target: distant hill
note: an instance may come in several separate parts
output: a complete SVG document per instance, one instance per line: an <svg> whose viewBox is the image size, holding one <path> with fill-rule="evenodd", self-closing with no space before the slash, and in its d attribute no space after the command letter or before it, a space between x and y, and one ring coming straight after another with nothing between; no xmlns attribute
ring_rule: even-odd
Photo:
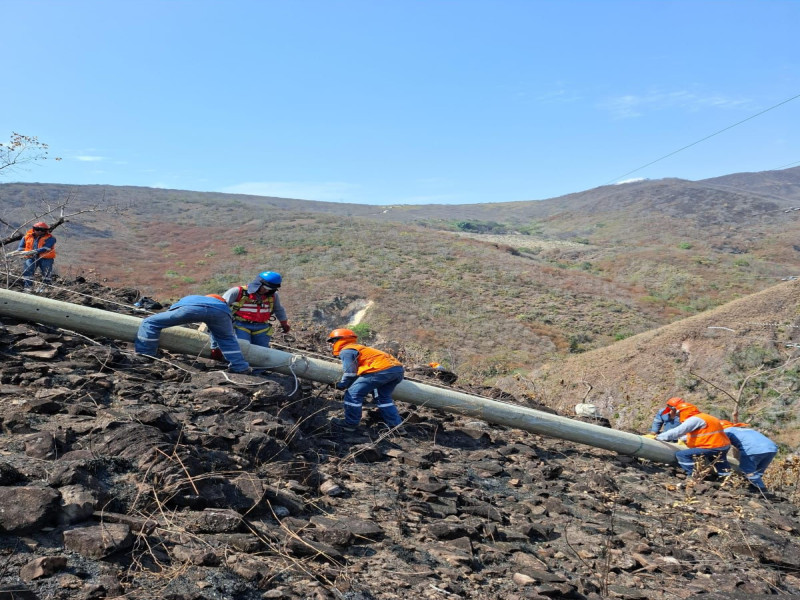
<svg viewBox="0 0 800 600"><path fill-rule="evenodd" d="M279 270L286 278L281 297L295 323L346 325L351 315L370 305L361 322L362 332L369 337L404 341L410 363L437 360L469 380L488 384L511 374L524 375L543 365L613 344L766 289L797 273L800 216L790 208L798 204L800 168L772 172L736 174L697 182L669 179L606 186L548 200L470 205L373 206L251 196L131 187L7 183L0 186L4 238L15 226L66 202L68 213L98 208L72 217L54 233L59 239L57 264L63 278L87 273L112 286L134 288L166 302L189 293L212 293L246 282L263 269ZM6 263L11 282L19 264Z"/></svg>

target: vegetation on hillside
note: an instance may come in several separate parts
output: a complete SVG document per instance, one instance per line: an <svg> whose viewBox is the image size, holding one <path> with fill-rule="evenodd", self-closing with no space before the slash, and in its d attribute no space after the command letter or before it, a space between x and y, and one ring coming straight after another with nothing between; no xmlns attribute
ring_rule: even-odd
<svg viewBox="0 0 800 600"><path fill-rule="evenodd" d="M373 302L363 321L379 339L402 339L420 361L438 360L468 380L487 384L504 375L527 371L545 362L600 348L770 286L794 270L794 251L789 241L796 228L778 209L795 199L774 200L692 182L665 180L602 188L549 201L444 207L373 207L167 190L99 186L3 185L0 192L13 218L33 202L51 202L67 193L88 203L101 197L118 208L119 214L94 214L70 226L60 237L59 267L64 273L90 271L115 286L134 286L166 302L188 293L216 292L247 281L264 268L281 271L287 281L281 295L294 321L301 322L343 298Z"/></svg>

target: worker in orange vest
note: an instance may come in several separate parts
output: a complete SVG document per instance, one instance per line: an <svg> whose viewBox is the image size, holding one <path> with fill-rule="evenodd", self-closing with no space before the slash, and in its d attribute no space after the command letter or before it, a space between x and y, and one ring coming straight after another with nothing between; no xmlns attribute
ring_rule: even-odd
<svg viewBox="0 0 800 600"><path fill-rule="evenodd" d="M395 388L404 378L404 368L398 360L389 354L357 343L357 335L351 329L340 329L332 330L327 340L331 346L332 354L342 359L343 373L340 381L335 384L337 389L346 390L344 396L344 419L332 418L330 422L335 427L348 432L356 431L361 420L363 403L368 393L372 393L383 420L389 428L395 428L403 422L393 400L392 393Z"/></svg>
<svg viewBox="0 0 800 600"><path fill-rule="evenodd" d="M669 412L671 417L678 414L681 424L658 435L656 439L662 441L676 441L682 438L687 445L687 449L679 450L676 454L676 458L680 466L690 477L693 473L696 457L704 457L711 461L718 476L725 477L730 476L731 468L726 457L727 452L731 444L730 440L725 433L721 421L715 417L702 412L695 406L678 397L669 398L664 413Z"/></svg>
<svg viewBox="0 0 800 600"><path fill-rule="evenodd" d="M33 280L37 267L41 272L43 285L50 285L56 254L55 250L56 238L51 234L49 225L44 222L36 222L20 241L18 251L27 252L31 254L25 261L22 275L24 284L24 291L31 294L34 290L34 284Z"/></svg>

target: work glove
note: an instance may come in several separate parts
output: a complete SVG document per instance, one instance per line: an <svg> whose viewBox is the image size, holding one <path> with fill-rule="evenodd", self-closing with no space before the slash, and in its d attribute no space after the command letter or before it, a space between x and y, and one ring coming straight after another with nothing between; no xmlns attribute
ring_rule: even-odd
<svg viewBox="0 0 800 600"><path fill-rule="evenodd" d="M688 448L688 446L685 442L685 441L679 439L679 440L675 442L678 447L683 448Z"/></svg>
<svg viewBox="0 0 800 600"><path fill-rule="evenodd" d="M651 433L644 434L642 437L648 438L651 439L656 439L657 435L657 434L651 432Z"/></svg>
<svg viewBox="0 0 800 600"><path fill-rule="evenodd" d="M336 383L335 386L337 390L346 390L349 386L345 383L341 381L340 381Z"/></svg>
<svg viewBox="0 0 800 600"><path fill-rule="evenodd" d="M283 333L287 333L291 331L291 328L288 322L289 321L280 321L280 325L282 329Z"/></svg>
<svg viewBox="0 0 800 600"><path fill-rule="evenodd" d="M222 352L219 348L215 348L211 349L211 358L214 360L222 362L227 362Z"/></svg>

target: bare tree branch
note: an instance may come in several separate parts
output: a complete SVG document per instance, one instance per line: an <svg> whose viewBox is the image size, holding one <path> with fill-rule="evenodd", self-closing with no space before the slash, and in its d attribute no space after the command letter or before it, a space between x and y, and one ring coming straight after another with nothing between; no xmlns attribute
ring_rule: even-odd
<svg viewBox="0 0 800 600"><path fill-rule="evenodd" d="M73 198L70 194L64 201L54 206L47 204L45 210L41 212L33 212L34 216L18 226L10 224L4 220L0 219L0 223L7 226L13 232L8 236L0 240L0 246L4 246L20 240L24 235L30 225L34 222L47 219L58 214L57 220L49 224L50 230L52 231L62 224L69 222L70 218L82 214L96 212L107 212L109 208L102 205L102 202L85 208L77 209L71 212L68 210L69 204ZM105 200L105 193L102 199Z"/></svg>
<svg viewBox="0 0 800 600"><path fill-rule="evenodd" d="M765 364L759 365L756 369L746 375L739 387L735 396L727 391L694 372L690 371L690 375L694 376L708 384L710 386L726 395L733 400L734 405L731 418L734 422L739 420L740 411L742 407L744 391L747 385L754 377L776 371L784 369L793 363L800 361L800 356L787 358L782 364L765 370Z"/></svg>
<svg viewBox="0 0 800 600"><path fill-rule="evenodd" d="M4 143L0 143L0 171L13 172L25 164L48 159L48 145L40 141L34 136L28 136L12 132L9 142ZM59 157L54 160L61 160Z"/></svg>

